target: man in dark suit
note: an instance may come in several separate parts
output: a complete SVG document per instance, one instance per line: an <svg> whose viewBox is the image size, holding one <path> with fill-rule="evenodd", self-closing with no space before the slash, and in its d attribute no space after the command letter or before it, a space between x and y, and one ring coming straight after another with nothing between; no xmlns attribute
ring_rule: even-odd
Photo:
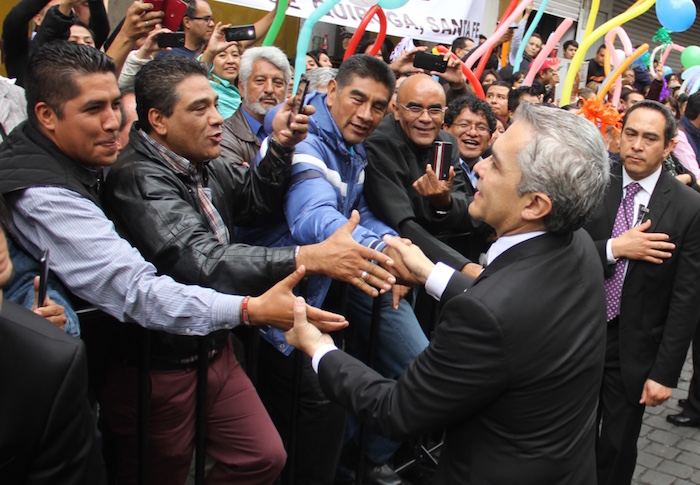
<svg viewBox="0 0 700 485"><path fill-rule="evenodd" d="M605 372L600 397L600 419L602 424L597 445L599 484L622 485L631 482L637 455L636 446L645 406L656 406L668 399L677 382L700 312L700 286L696 283L700 270L700 198L693 190L674 179L661 165L673 147L672 139L676 131L676 122L670 110L657 102L643 101L631 107L624 118L620 143L621 164L612 165L612 182L604 198L585 227L595 242L606 274L607 318L607 342ZM623 209L627 203L633 212L626 215Z"/></svg>
<svg viewBox="0 0 700 485"><path fill-rule="evenodd" d="M603 276L591 239L580 228L602 195L609 178L607 156L603 142L593 125L567 112L526 104L519 112L512 127L493 144L493 156L477 164L478 191L468 213L494 227L499 238L489 249L486 268L475 281L443 264L433 265L417 247L393 238L387 241L401 257L394 257L401 278L425 284L432 296L441 297L444 306L432 342L397 381L386 379L334 347L330 338L307 325L300 300L295 305L295 327L287 333L287 341L311 355L325 393L374 427L394 437L404 437L446 427L445 445L434 484L596 484L594 446L598 386L602 379L605 330L600 323L604 312Z"/></svg>
<svg viewBox="0 0 700 485"><path fill-rule="evenodd" d="M2 287L9 281L12 271L4 233L0 225L0 385L4 391L0 406L0 484L106 484L106 475L96 437L87 397L87 366L85 348L81 341L68 335L43 318L7 300L2 299Z"/></svg>

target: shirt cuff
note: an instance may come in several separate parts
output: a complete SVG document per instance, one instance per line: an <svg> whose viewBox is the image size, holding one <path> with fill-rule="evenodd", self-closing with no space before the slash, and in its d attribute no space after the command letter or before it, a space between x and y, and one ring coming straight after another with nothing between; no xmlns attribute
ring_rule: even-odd
<svg viewBox="0 0 700 485"><path fill-rule="evenodd" d="M608 239L606 243L606 255L607 263L610 264L614 264L618 261L617 260L613 255L612 250L612 239Z"/></svg>
<svg viewBox="0 0 700 485"><path fill-rule="evenodd" d="M313 370L318 374L318 367L322 358L328 353L334 351L339 350L335 344L324 344L316 350L312 358L311 362Z"/></svg>
<svg viewBox="0 0 700 485"><path fill-rule="evenodd" d="M214 298L211 313L214 330L223 329L231 329L241 324L240 317L242 301L244 297L240 296L221 294L217 294Z"/></svg>
<svg viewBox="0 0 700 485"><path fill-rule="evenodd" d="M455 271L455 270L442 262L438 262L435 267L426 280L425 287L426 292L434 298L439 301Z"/></svg>

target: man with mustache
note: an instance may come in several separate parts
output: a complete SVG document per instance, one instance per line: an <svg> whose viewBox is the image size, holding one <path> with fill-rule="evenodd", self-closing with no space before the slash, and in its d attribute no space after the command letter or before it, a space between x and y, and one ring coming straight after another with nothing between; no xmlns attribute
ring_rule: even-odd
<svg viewBox="0 0 700 485"><path fill-rule="evenodd" d="M271 109L284 101L287 97L287 89L291 76L290 64L285 54L277 47L253 47L245 51L240 60L238 87L243 102L234 114L224 122L222 129L221 157L232 163L246 165L256 157L262 142L268 135L264 125L265 116Z"/></svg>

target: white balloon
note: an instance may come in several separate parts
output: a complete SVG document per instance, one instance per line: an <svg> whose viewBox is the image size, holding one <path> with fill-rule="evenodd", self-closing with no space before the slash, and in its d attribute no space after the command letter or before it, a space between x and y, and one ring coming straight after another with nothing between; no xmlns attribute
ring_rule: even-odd
<svg viewBox="0 0 700 485"><path fill-rule="evenodd" d="M370 7L376 4L377 4L378 0L349 0L354 4L363 7Z"/></svg>
<svg viewBox="0 0 700 485"><path fill-rule="evenodd" d="M623 49L615 49L619 62L621 62L627 57Z"/></svg>

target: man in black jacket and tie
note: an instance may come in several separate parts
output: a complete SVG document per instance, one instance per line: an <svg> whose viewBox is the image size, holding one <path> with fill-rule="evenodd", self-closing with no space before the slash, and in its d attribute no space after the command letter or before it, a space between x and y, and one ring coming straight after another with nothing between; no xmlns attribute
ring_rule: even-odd
<svg viewBox="0 0 700 485"><path fill-rule="evenodd" d="M446 428L445 443L434 484L596 484L594 445L598 391L603 371L605 328L601 323L605 310L603 275L590 237L580 229L602 195L609 180L607 154L601 137L593 125L569 113L526 103L518 112L514 125L494 143L492 156L475 166L479 179L474 201L469 207L470 215L491 225L499 236L487 254L487 267L475 280L440 263L433 265L418 248L396 238L387 241L402 258L395 257L399 275L405 280L425 284L428 292L440 300L443 306L432 342L397 381L384 378L333 346L331 339L307 324L300 298L295 305L295 323L286 340L312 357L325 393L386 434L399 438Z"/></svg>
<svg viewBox="0 0 700 485"><path fill-rule="evenodd" d="M631 483L637 456L636 446L645 406L656 406L668 399L677 383L700 313L700 286L696 283L700 270L700 196L663 169L663 162L673 148L672 140L676 132L676 121L668 108L654 101L642 101L629 108L623 121L620 145L621 164L614 164L611 169L612 181L602 201L585 227L595 242L606 275L607 320L607 343L603 384L600 396L600 434L597 445L599 485L622 485Z"/></svg>

